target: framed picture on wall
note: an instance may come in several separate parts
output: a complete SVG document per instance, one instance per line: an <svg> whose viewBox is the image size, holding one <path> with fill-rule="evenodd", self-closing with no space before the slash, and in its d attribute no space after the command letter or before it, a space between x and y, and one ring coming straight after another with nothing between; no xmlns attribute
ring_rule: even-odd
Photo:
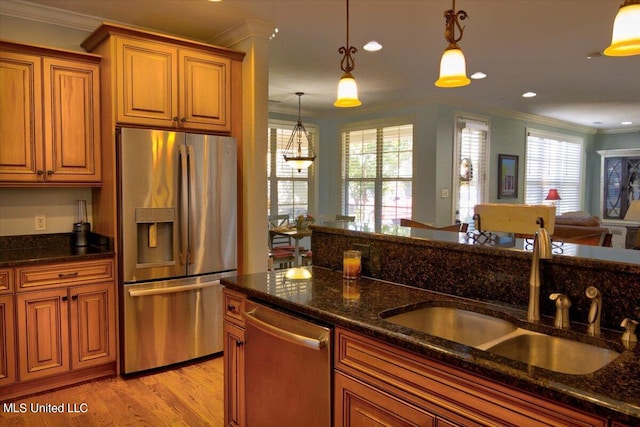
<svg viewBox="0 0 640 427"><path fill-rule="evenodd" d="M513 155L499 154L498 157L498 199L511 198L518 198L518 156Z"/></svg>

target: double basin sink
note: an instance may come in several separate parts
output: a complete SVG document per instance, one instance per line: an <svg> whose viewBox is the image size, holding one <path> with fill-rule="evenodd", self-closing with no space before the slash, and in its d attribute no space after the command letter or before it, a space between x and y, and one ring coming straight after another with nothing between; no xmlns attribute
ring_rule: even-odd
<svg viewBox="0 0 640 427"><path fill-rule="evenodd" d="M513 360L560 373L576 375L585 375L601 369L619 356L618 352L608 349L568 339L540 333L521 328L509 320L452 306L425 306L398 313L396 309L380 314L386 321L465 345Z"/></svg>

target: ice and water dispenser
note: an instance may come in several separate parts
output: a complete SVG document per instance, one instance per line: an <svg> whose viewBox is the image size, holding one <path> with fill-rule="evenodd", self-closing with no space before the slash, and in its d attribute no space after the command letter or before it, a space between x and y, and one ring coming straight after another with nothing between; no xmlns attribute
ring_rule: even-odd
<svg viewBox="0 0 640 427"><path fill-rule="evenodd" d="M173 247L174 243L174 235L175 213L174 208L135 208L135 218L137 233L137 258L136 267L139 268L174 265L175 263Z"/></svg>

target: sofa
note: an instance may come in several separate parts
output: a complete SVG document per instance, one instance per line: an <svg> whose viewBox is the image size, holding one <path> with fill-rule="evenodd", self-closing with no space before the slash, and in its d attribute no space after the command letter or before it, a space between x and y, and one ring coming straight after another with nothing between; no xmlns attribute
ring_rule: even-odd
<svg viewBox="0 0 640 427"><path fill-rule="evenodd" d="M553 235L560 238L570 238L601 233L609 233L610 231L608 227L602 227L600 218L596 216L592 216L584 211L580 211L576 212L568 212L555 217L555 229Z"/></svg>

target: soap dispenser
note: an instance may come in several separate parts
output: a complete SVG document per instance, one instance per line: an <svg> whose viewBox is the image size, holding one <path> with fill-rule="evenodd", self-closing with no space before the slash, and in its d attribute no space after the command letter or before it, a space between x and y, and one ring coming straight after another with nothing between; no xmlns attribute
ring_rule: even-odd
<svg viewBox="0 0 640 427"><path fill-rule="evenodd" d="M87 220L86 200L76 200L76 207L72 238L73 245L77 247L89 246L89 237L91 225Z"/></svg>

